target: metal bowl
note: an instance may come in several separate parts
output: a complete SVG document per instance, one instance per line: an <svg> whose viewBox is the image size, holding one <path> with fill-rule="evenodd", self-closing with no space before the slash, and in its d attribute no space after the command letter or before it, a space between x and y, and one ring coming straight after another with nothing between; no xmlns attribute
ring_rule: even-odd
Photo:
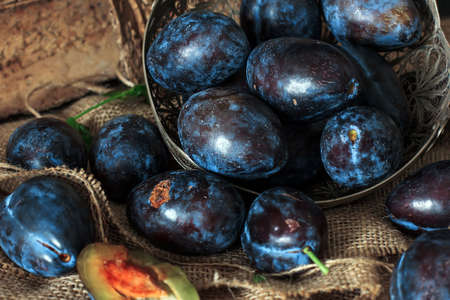
<svg viewBox="0 0 450 300"><path fill-rule="evenodd" d="M435 0L416 0L417 6L422 13L425 26L423 37L418 46L381 54L390 62L401 80L409 101L414 126L409 133L406 142L406 154L400 168L393 174L381 181L367 188L356 190L347 190L335 184L328 178L310 186L305 192L311 196L321 207L330 207L348 203L372 193L405 172L417 159L431 148L442 133L449 118L450 84L449 74L450 52L450 47L440 26L440 20ZM153 5L152 12L146 26L142 53L145 81L156 123L169 150L177 162L185 169L202 169L181 149L176 128L178 114L184 100L182 96L164 89L154 82L147 70L145 60L147 52L152 42L163 27L174 18L189 10L196 9L207 9L227 15L239 23L239 7L241 1L233 0L156 0ZM256 195L261 191L255 191L238 184L237 188ZM326 29L323 32L322 39L333 41Z"/></svg>

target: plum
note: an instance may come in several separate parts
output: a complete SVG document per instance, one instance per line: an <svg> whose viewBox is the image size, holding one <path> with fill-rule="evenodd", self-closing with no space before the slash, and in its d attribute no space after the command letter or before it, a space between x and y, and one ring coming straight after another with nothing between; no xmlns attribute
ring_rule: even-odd
<svg viewBox="0 0 450 300"><path fill-rule="evenodd" d="M300 122L309 122L321 120L348 106L356 104L361 90L360 67L341 50L330 44L320 41L309 39L287 37L269 40L261 44L251 52L247 61L247 83L252 92L265 101L277 111L285 121Z"/></svg>
<svg viewBox="0 0 450 300"><path fill-rule="evenodd" d="M357 61L363 70L364 88L361 92L361 103L374 107L379 109L391 117L404 135L406 134L410 123L408 109L408 103L407 98L402 88L402 84L389 63L374 50L368 47L354 45L348 42L343 42L342 46L345 51Z"/></svg>
<svg viewBox="0 0 450 300"><path fill-rule="evenodd" d="M154 246L173 252L191 255L203 255L217 253L229 248L239 236L245 217L245 205L241 197L231 184L214 175L197 170L190 171L173 171L160 174L149 179L136 186L130 194L127 209L128 219Z"/></svg>
<svg viewBox="0 0 450 300"><path fill-rule="evenodd" d="M321 31L321 26L320 9L316 0L243 0L240 7L240 24L246 33L250 43L255 46L264 41L279 37L305 37L309 38L320 39Z"/></svg>
<svg viewBox="0 0 450 300"><path fill-rule="evenodd" d="M298 266L310 263L309 258L305 252L306 248L319 255L323 254L328 245L327 224L324 214L311 198L297 190L285 187L277 187L265 191L258 196L251 205L241 236L241 241L243 249L254 266L259 270L270 273L287 271Z"/></svg>
<svg viewBox="0 0 450 300"><path fill-rule="evenodd" d="M84 246L93 242L95 238L94 223L92 219L89 204L70 184L61 179L48 176L38 176L24 182L3 200L0 205L0 246L8 257L18 266L33 274L48 277L63 275L71 271L75 267L77 256Z"/></svg>
<svg viewBox="0 0 450 300"><path fill-rule="evenodd" d="M370 186L394 172L401 162L403 147L402 136L399 129L390 117L375 108L368 107L354 106L343 111L328 120L322 133L320 146L322 162L328 175L337 183L348 188L357 188Z"/></svg>
<svg viewBox="0 0 450 300"><path fill-rule="evenodd" d="M34 119L17 128L10 137L7 145L6 154L6 158L9 163L28 169L39 169L65 165L70 168L86 168L88 161L86 148L82 138L76 131L65 122L54 118L43 117Z"/></svg>
<svg viewBox="0 0 450 300"><path fill-rule="evenodd" d="M78 258L77 264L77 268L80 278L95 300L122 300L129 299L196 300L200 298L194 286L189 281L183 271L178 267L158 260L143 250L138 249L134 250L130 250L122 245L115 245L103 243L93 243L85 247L81 252Z"/></svg>
<svg viewBox="0 0 450 300"><path fill-rule="evenodd" d="M386 205L389 218L395 223L406 229L415 231L419 230L423 230L427 231L441 229L450 228L450 159L433 163L426 166L407 178L394 188L387 198Z"/></svg>
<svg viewBox="0 0 450 300"><path fill-rule="evenodd" d="M149 121L143 117L131 114L117 117L105 123L94 140L90 152L90 159L92 171L96 177L102 184L110 200L121 202L126 202L127 196L134 186L148 178L167 169L167 163L168 159L167 150L164 144L157 128Z"/></svg>
<svg viewBox="0 0 450 300"><path fill-rule="evenodd" d="M189 11L178 17L165 26L153 42L146 55L146 64L151 77L164 88L184 94L190 94L218 84L224 81L245 65L245 61L250 50L249 42L244 32L234 20L224 15L205 10Z"/></svg>
<svg viewBox="0 0 450 300"><path fill-rule="evenodd" d="M413 0L321 0L324 17L329 28L335 37L340 41L349 41L356 44L370 46L382 50L392 50L413 45L418 42L422 31L421 16Z"/></svg>
<svg viewBox="0 0 450 300"><path fill-rule="evenodd" d="M282 125L277 115L264 103L254 96L239 89L217 88L210 88L191 96L181 109L178 119L178 133L183 150L201 167L212 172L235 178L247 179L264 178L279 171L286 163L288 157L286 141L281 130Z"/></svg>
<svg viewBox="0 0 450 300"><path fill-rule="evenodd" d="M400 258L393 272L390 283L390 299L395 300L442 299L450 299L450 281L448 275L450 264L450 230L446 229L429 232L425 232L417 238L408 249Z"/></svg>

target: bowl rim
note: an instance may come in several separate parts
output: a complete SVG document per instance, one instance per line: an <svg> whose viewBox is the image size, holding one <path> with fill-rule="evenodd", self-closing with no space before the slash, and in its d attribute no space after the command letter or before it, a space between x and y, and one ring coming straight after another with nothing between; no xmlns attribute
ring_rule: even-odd
<svg viewBox="0 0 450 300"><path fill-rule="evenodd" d="M325 208L338 206L350 203L374 192L401 175L424 154L430 150L443 133L447 123L450 118L450 90L442 102L440 112L435 118L434 124L432 128L432 133L414 156L392 174L381 181L371 186L359 191L346 195L331 199L319 200L314 200L320 207ZM149 46L149 37L148 32L153 19L154 20L156 13L154 9L157 5L167 0L155 0L153 4L151 13L146 23L142 47L142 63L146 89L154 119L164 141L168 147L171 154L177 162L182 168L187 170L192 169L207 170L197 165L171 138L167 133L160 119L153 100L150 90L149 76L146 66L146 53ZM450 46L440 25L440 18L436 2L433 0L425 0L431 11L435 22L433 30L433 35L437 35L444 42L445 54L447 62L447 68L450 77ZM258 195L261 193L243 187L238 185L232 184L238 189L254 195ZM172 149L174 149L183 157L179 157L173 153Z"/></svg>

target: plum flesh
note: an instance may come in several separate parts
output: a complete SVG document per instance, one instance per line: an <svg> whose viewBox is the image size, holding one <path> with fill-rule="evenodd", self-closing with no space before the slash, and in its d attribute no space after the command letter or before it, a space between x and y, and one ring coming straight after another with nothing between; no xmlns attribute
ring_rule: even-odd
<svg viewBox="0 0 450 300"><path fill-rule="evenodd" d="M103 243L95 243L87 246L83 249L78 258L77 264L77 268L80 278L95 300L114 300L137 299L184 300L199 300L198 293L179 267L158 260L143 250L138 249L130 250L121 245L115 245Z"/></svg>

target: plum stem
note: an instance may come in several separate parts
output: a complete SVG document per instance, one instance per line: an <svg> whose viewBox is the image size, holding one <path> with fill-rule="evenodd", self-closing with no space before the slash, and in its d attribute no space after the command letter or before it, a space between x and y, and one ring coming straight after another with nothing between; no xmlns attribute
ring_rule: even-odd
<svg viewBox="0 0 450 300"><path fill-rule="evenodd" d="M39 243L48 249L53 252L58 256L60 260L66 263L70 261L71 260L71 256L68 254L59 252L58 250L47 244L39 240L37 240Z"/></svg>
<svg viewBox="0 0 450 300"><path fill-rule="evenodd" d="M306 246L302 251L318 266L323 275L327 275L329 273L329 269L323 264L315 254L311 251L310 247Z"/></svg>

